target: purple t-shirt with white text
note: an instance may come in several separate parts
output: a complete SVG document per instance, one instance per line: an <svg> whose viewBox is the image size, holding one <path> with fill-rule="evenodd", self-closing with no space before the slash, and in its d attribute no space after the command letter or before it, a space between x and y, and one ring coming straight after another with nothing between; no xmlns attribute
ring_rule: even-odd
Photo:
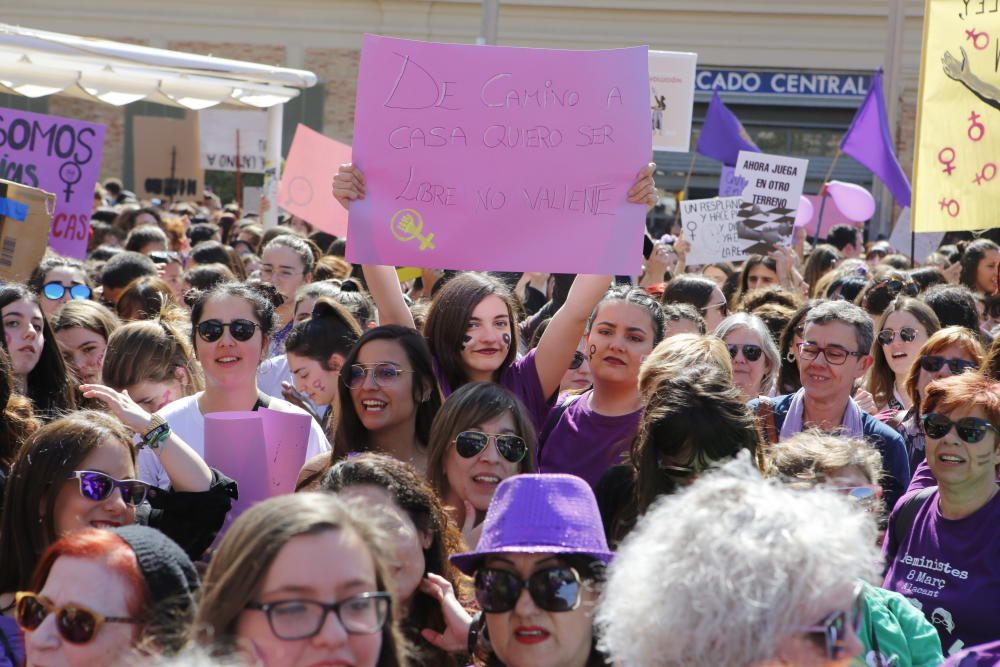
<svg viewBox="0 0 1000 667"><path fill-rule="evenodd" d="M1000 641L999 641L967 649L951 657L940 667L997 667L1000 663Z"/></svg>
<svg viewBox="0 0 1000 667"><path fill-rule="evenodd" d="M951 655L965 648L1000 639L1000 529L1000 493L996 494L986 505L965 518L954 520L944 518L939 511L939 493L935 490L917 511L912 528L892 554L895 511L889 521L884 547L890 566L883 584L884 588L900 593L921 610L938 632L945 656Z"/></svg>
<svg viewBox="0 0 1000 667"><path fill-rule="evenodd" d="M588 404L593 390L589 390L574 399L561 415L544 442L540 444L539 470L544 473L568 473L582 478L594 487L608 468L621 462L636 435L642 414L642 410L619 416L606 416L593 411Z"/></svg>

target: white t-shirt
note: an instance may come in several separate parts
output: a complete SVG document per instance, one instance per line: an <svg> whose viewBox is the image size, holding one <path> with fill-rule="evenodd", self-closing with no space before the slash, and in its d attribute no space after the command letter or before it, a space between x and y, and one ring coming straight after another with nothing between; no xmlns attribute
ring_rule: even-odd
<svg viewBox="0 0 1000 667"><path fill-rule="evenodd" d="M179 399L161 408L158 412L168 423L172 431L194 450L200 456L204 457L205 445L204 441L205 419L198 406L198 401L203 391L193 395ZM170 487L170 480L156 454L147 447L140 451L138 459L139 469L139 479L163 489ZM321 427L314 419L310 418L310 431L305 460L330 450L330 445ZM269 408L273 410L308 415L302 409L282 399L271 397Z"/></svg>

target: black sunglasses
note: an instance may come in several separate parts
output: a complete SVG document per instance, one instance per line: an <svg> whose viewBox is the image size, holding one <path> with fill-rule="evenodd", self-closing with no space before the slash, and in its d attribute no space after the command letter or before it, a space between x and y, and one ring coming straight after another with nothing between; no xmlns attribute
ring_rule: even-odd
<svg viewBox="0 0 1000 667"><path fill-rule="evenodd" d="M495 442L497 450L503 458L512 463L519 463L527 453L527 444L520 436L512 434L489 434L479 431L462 431L455 436L456 452L464 458L473 458L485 450L492 438Z"/></svg>
<svg viewBox="0 0 1000 667"><path fill-rule="evenodd" d="M743 355L748 362L755 362L760 359L763 353L762 347L757 345L751 344L738 345L734 344L727 344L727 348L731 358L735 360L739 352L742 351Z"/></svg>
<svg viewBox="0 0 1000 667"><path fill-rule="evenodd" d="M922 355L919 360L920 365L923 370L934 373L940 371L944 365L947 365L952 375L958 375L969 369L977 368L978 364L974 362L956 358L946 358L942 356L934 355Z"/></svg>
<svg viewBox="0 0 1000 667"><path fill-rule="evenodd" d="M954 428L962 441L969 444L974 444L982 441L990 429L998 431L990 422L976 417L967 417L954 421L944 414L938 413L926 413L921 419L926 436L936 440L943 438Z"/></svg>
<svg viewBox="0 0 1000 667"><path fill-rule="evenodd" d="M883 345L888 345L892 344L896 337L897 332L890 328L886 328L878 333L878 341ZM911 327L903 327L898 331L899 336L903 342L913 342L917 336L917 330Z"/></svg>
<svg viewBox="0 0 1000 667"><path fill-rule="evenodd" d="M575 370L579 369L586 360L585 356L581 351L576 351L571 362L570 361L569 370Z"/></svg>
<svg viewBox="0 0 1000 667"><path fill-rule="evenodd" d="M258 325L250 320L242 319L236 319L228 323L224 323L216 319L211 319L199 323L196 328L199 335L205 342L214 342L220 339L223 334L224 329L228 327L233 338L238 341L243 342L250 340L254 335Z"/></svg>
<svg viewBox="0 0 1000 667"><path fill-rule="evenodd" d="M139 624L141 620L121 617L106 617L83 606L76 604L57 606L50 601L32 592L18 592L15 597L15 619L19 627L26 632L34 632L50 613L56 613L56 627L62 638L71 643L79 645L88 643L93 639L104 623L118 623Z"/></svg>
<svg viewBox="0 0 1000 667"><path fill-rule="evenodd" d="M84 284L74 284L68 287L58 282L50 282L43 285L42 292L47 299L55 301L61 299L68 292L72 300L83 300L90 299L92 295L92 289Z"/></svg>
<svg viewBox="0 0 1000 667"><path fill-rule="evenodd" d="M482 568L477 571L475 577L475 595L481 609L487 613L505 613L514 609L522 591L526 588L535 604L541 609L551 612L567 612L575 610L580 605L582 584L578 572L572 567L555 567L533 573L527 580L522 580L516 573L499 569Z"/></svg>
<svg viewBox="0 0 1000 667"><path fill-rule="evenodd" d="M151 487L146 482L132 479L118 480L105 473L94 471L85 470L81 471L74 471L68 479L79 479L79 491L83 497L95 502L100 502L108 499L116 488L120 490L123 501L127 504L133 506L138 506L146 499Z"/></svg>

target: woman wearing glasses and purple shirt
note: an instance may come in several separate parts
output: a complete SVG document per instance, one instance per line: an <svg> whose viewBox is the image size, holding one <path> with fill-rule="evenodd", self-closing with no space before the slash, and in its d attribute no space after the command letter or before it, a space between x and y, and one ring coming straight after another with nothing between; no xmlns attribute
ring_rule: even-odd
<svg viewBox="0 0 1000 667"><path fill-rule="evenodd" d="M883 586L908 597L937 629L946 656L969 647L1000 639L1000 542L1000 489L997 478L1000 458L1000 383L977 373L965 373L933 382L926 388L921 420L926 439L926 462L938 484L903 496L890 517L883 548L889 566Z"/></svg>
<svg viewBox="0 0 1000 667"><path fill-rule="evenodd" d="M227 411L254 411L262 407L280 411L308 415L305 411L284 400L263 394L257 386L257 368L267 355L269 337L275 326L276 318L273 304L266 295L267 287L257 289L238 283L225 283L198 295L192 306L191 317L193 347L204 372L206 390L175 400L155 413L199 456L204 457L205 414ZM142 480L161 488L169 487L172 480L159 459L151 451L143 450L139 457L139 473ZM329 449L329 444L318 422L310 419L310 430L306 453L306 460Z"/></svg>

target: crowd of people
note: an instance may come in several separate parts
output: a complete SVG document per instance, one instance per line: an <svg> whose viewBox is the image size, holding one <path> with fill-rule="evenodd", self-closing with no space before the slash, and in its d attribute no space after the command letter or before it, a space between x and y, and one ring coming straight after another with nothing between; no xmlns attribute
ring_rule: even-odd
<svg viewBox="0 0 1000 667"><path fill-rule="evenodd" d="M912 257L849 226L735 264L687 265L689 246L677 229L649 243L632 276L427 271L408 281L389 266L354 266L344 259L346 242L289 215L274 229L210 194L194 203L139 202L114 179L97 188L87 259L47 255L27 282L0 284L0 667L126 665L598 667L763 666L979 667L1000 665L1000 247L986 235L950 234L931 257ZM296 490L237 510L241 475L208 465L208 415L264 410L308 417ZM343 164L331 187L345 208L366 195L364 174ZM638 173L628 200L652 206L657 198L650 165Z"/></svg>

